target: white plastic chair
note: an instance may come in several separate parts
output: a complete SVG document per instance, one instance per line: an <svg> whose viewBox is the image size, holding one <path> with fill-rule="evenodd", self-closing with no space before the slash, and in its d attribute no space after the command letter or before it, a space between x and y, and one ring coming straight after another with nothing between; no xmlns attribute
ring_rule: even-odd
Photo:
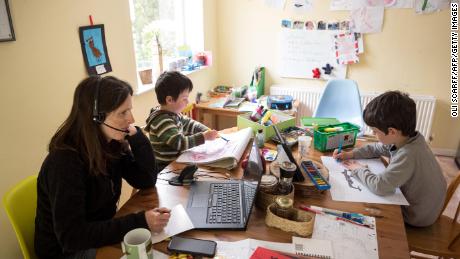
<svg viewBox="0 0 460 259"><path fill-rule="evenodd" d="M355 81L347 79L334 79L328 81L322 95L313 117L336 118L341 122L350 122L360 127L361 135L364 128L364 123L362 115L362 109L359 90Z"/></svg>

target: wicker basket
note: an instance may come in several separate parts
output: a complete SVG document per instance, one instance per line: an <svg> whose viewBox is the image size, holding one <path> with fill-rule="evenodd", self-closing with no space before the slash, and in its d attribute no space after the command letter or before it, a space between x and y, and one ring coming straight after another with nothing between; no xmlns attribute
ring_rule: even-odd
<svg viewBox="0 0 460 259"><path fill-rule="evenodd" d="M276 198L281 197L287 197L293 200L294 202L294 196L295 190L294 186L291 187L293 187L290 193L286 195L276 195L264 192L261 189L258 193L256 197L255 205L259 208L263 209L264 210L271 204L275 202Z"/></svg>
<svg viewBox="0 0 460 259"><path fill-rule="evenodd" d="M304 237L310 236L313 232L314 220L315 214L293 208L289 209L292 210L294 215L292 220L280 217L273 213L274 207L276 206L274 202L267 207L267 212L265 222L267 226L277 228L283 231L297 234L298 235Z"/></svg>

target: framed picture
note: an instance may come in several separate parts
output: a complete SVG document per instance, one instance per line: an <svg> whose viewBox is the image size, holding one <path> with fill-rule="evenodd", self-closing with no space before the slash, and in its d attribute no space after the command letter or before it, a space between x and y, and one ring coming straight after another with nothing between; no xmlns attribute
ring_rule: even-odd
<svg viewBox="0 0 460 259"><path fill-rule="evenodd" d="M8 1L9 0L0 0L0 42L5 41L15 41L15 37L13 27L12 21L9 8Z"/></svg>
<svg viewBox="0 0 460 259"><path fill-rule="evenodd" d="M104 25L100 25L84 26L79 28L80 41L83 55L86 67L89 75L98 75L110 72L112 69L110 63L106 45L104 29Z"/></svg>

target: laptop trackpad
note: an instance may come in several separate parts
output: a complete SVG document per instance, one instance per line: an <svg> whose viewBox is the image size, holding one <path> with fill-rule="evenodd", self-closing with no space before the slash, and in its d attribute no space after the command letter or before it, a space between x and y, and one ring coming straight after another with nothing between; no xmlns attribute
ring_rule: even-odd
<svg viewBox="0 0 460 259"><path fill-rule="evenodd" d="M193 197L192 203L191 205L192 209L194 207L207 207L208 205L209 194L195 194Z"/></svg>

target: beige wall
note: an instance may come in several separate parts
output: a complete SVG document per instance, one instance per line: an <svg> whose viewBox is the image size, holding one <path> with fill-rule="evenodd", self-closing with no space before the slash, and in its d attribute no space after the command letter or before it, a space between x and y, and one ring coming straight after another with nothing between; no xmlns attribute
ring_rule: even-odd
<svg viewBox="0 0 460 259"><path fill-rule="evenodd" d="M27 176L37 173L46 154L46 150L49 139L68 114L71 106L73 92L78 82L86 76L78 34L78 27L89 24L88 15L92 14L96 24L105 24L107 46L113 70L112 74L131 83L135 82L135 64L131 34L128 1L124 0L79 1L59 0L31 1L16 0L9 1L17 40L13 42L0 43L0 87L1 91L0 114L2 119L0 133L3 138L2 142L0 172L2 179L0 183L0 194L2 195L16 183ZM0 250L0 258L22 258L17 242L2 205L0 212L1 231L0 239L3 249ZM217 52L215 4L213 0L205 0L205 48ZM205 91L217 82L217 66L190 75L196 90ZM155 98L152 91L134 98L134 114L138 124L142 125L149 108L153 106Z"/></svg>
<svg viewBox="0 0 460 259"><path fill-rule="evenodd" d="M28 1L24 0L13 0L10 4L17 41L0 44L0 81L1 97L0 108L2 144L0 170L1 174L0 191L2 195L13 185L27 176L37 172L46 154L46 146L53 133L69 112L73 91L77 83L86 76L78 36L78 27L88 24L88 14L92 14L96 24L105 23L107 45L113 69L113 75L131 82L135 82L135 70L129 19L128 2L124 0L79 1L61 0ZM454 149L459 141L460 123L448 117L449 65L449 35L448 26L449 16L446 11L426 16L415 16L411 10L391 10L386 12L383 33L365 36L365 54L361 58L361 63L350 67L349 77L357 81L363 91L382 91L388 89L401 89L412 93L434 95L439 99L434 128L434 147ZM254 66L261 65L267 66L267 85L281 83L322 87L325 82L317 81L279 78L276 54L277 32L281 18L294 18L288 12L266 8L261 0L205 0L205 48L213 51L215 66L190 75L197 91L204 91L217 84L248 84ZM0 258L21 258L13 231L2 208L0 212L1 229L0 242L4 248L0 252ZM134 114L138 124L142 125L149 108L156 104L154 95L151 91L134 98ZM312 19L341 19L347 16L346 12L328 12L327 1L315 1L316 9L311 15Z"/></svg>
<svg viewBox="0 0 460 259"><path fill-rule="evenodd" d="M359 64L349 66L348 78L356 80L362 92L396 89L403 90L413 94L433 95L438 99L433 128L434 140L431 145L436 148L455 150L460 140L460 119L451 119L449 113L449 101L450 85L449 22L450 14L448 10L428 15L416 15L412 9L391 9L385 11L383 33L365 35L364 42L365 54L361 55ZM323 88L325 82L317 80L280 78L277 57L278 35L281 19L295 19L306 20L306 16L301 16L291 13L266 7L263 1L231 0L219 0L217 10L218 15L219 61L219 82L223 84L232 84L241 85L250 83L251 73L255 66L262 65L267 68L266 86L279 83L291 85L308 86ZM340 20L348 17L348 12L333 12L328 9L329 1L314 1L315 9L307 18L315 20Z"/></svg>

